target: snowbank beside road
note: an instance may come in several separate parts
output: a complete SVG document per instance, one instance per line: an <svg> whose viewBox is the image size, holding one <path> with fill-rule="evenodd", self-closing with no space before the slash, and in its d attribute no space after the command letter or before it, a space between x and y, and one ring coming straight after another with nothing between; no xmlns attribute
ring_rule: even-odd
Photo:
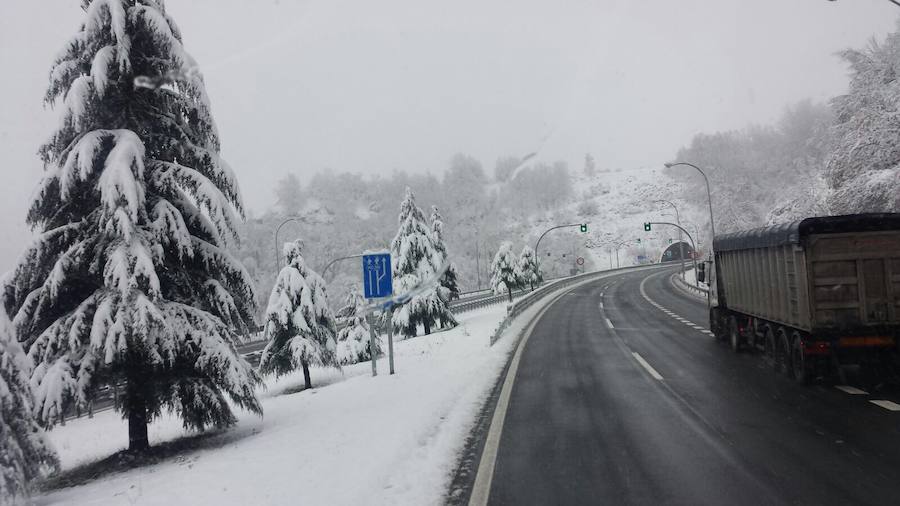
<svg viewBox="0 0 900 506"><path fill-rule="evenodd" d="M379 377L370 377L370 363L355 364L338 371L313 369L314 384L326 386L294 394L278 395L302 384L302 374L270 382L269 390L263 394L264 419L241 413L238 426L215 436L208 448L190 451L164 462L104 477L84 485L55 491L35 498L37 504L164 504L221 505L236 504L440 504L471 425L505 363L513 339L505 339L490 348L489 337L505 315L505 307L500 305L463 314L459 328L397 343L397 375L387 376L387 360L379 361ZM109 455L127 446L127 425L114 412L103 412L90 419L77 419L49 433L59 452L65 470ZM174 439L187 434L176 419L166 416L149 427L152 444Z"/></svg>

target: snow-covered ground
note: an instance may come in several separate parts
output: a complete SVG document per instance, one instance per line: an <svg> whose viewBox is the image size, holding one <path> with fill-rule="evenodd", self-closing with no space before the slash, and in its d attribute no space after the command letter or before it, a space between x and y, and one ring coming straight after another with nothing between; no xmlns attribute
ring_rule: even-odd
<svg viewBox="0 0 900 506"><path fill-rule="evenodd" d="M396 375L387 375L387 360L378 361L379 376L372 378L368 362L346 367L342 371L313 369L314 390L288 394L302 384L302 374L269 381L263 396L264 418L242 412L237 426L216 435L204 449L187 451L162 463L109 475L80 486L58 490L35 498L36 504L144 504L240 505L291 504L436 504L442 501L470 427L501 370L514 339L506 337L490 348L488 338L504 317L505 306L499 305L461 315L461 325L454 329L401 342L396 345ZM77 419L53 430L49 436L59 452L64 470L109 456L127 445L127 426L115 413L106 411L90 419ZM150 425L151 444L155 444L188 435L176 418L166 416ZM526 311L506 333L515 334L530 315Z"/></svg>

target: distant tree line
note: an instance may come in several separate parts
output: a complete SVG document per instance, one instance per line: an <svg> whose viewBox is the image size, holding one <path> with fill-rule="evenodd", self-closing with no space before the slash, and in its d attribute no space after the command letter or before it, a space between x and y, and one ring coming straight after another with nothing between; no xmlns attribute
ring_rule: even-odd
<svg viewBox="0 0 900 506"><path fill-rule="evenodd" d="M847 49L839 54L849 67L850 84L847 93L833 98L826 105L805 100L788 107L775 125L753 126L741 130L696 135L690 145L677 152L676 159L693 163L707 170L713 190L713 200L718 230L727 231L789 221L817 215L900 211L900 133L897 116L900 105L900 82L896 77L900 62L900 31L895 31L882 40L873 42L863 49ZM699 207L706 206L706 195L700 178L688 169L677 167L669 170L669 174L685 183L684 199Z"/></svg>

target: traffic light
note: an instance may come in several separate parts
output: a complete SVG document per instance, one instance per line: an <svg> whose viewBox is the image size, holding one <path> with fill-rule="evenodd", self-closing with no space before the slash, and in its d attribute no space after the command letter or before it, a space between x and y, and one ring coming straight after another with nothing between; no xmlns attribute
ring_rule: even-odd
<svg viewBox="0 0 900 506"><path fill-rule="evenodd" d="M673 240L674 239L669 238L668 241L669 244L672 244Z"/></svg>
<svg viewBox="0 0 900 506"><path fill-rule="evenodd" d="M637 238L636 241L637 243L641 243L641 239L639 238Z"/></svg>
<svg viewBox="0 0 900 506"><path fill-rule="evenodd" d="M648 232L651 231L651 223L647 222L645 222L644 225L644 231Z"/></svg>
<svg viewBox="0 0 900 506"><path fill-rule="evenodd" d="M586 233L588 230L587 224L586 223L580 225L580 230L582 233Z"/></svg>

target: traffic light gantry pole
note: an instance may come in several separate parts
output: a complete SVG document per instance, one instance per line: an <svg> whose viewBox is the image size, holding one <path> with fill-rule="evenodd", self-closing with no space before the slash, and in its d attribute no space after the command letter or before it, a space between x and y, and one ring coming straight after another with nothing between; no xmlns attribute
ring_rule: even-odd
<svg viewBox="0 0 900 506"><path fill-rule="evenodd" d="M539 260L539 253L538 249L542 239L550 232L557 229L563 228L576 227L580 227L581 232L587 232L587 223L576 223L570 224L558 225L550 228L543 232L536 243L534 250L535 252L535 258Z"/></svg>

